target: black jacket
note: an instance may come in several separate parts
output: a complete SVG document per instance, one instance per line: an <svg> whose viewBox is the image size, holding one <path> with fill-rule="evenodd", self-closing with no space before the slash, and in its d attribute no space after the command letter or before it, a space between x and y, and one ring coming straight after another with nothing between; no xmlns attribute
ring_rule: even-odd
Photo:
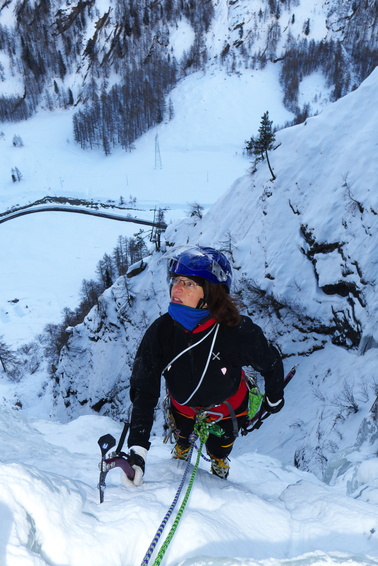
<svg viewBox="0 0 378 566"><path fill-rule="evenodd" d="M240 383L242 366L251 366L265 378L265 392L273 403L283 397L283 365L277 349L268 343L260 327L254 324L249 317L243 316L239 325L235 327L216 324L214 320L199 326L192 332L187 331L167 313L157 319L147 330L138 349L130 381L130 396L133 406L128 446L139 445L149 449L149 437L153 422L153 413L160 397L161 375L164 375L169 392L178 403L196 407L207 407L220 404L236 393ZM197 344L173 361L176 356L194 344ZM203 375L202 384L198 386Z"/></svg>

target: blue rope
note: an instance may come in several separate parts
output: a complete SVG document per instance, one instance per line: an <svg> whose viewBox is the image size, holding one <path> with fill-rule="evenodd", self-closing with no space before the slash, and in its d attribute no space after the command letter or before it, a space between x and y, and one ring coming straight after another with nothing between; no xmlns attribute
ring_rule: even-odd
<svg viewBox="0 0 378 566"><path fill-rule="evenodd" d="M193 432L189 437L189 440L193 446L198 452L199 450L199 448L196 442L198 436L197 434ZM208 457L203 454L201 450L201 454L200 455L202 459L208 462L211 462L211 458Z"/></svg>
<svg viewBox="0 0 378 566"><path fill-rule="evenodd" d="M160 566L163 559L166 551L176 531L187 504L194 481L197 470L199 465L201 452L203 444L203 442L201 439L201 444L198 453L196 463L193 469L189 484L182 503L174 521L170 531L161 547L153 564L153 566Z"/></svg>
<svg viewBox="0 0 378 566"><path fill-rule="evenodd" d="M190 467L190 463L192 455L194 448L193 444L190 449L187 464L181 481L171 505L168 510L159 527L147 551L141 564L141 566L148 566L148 563L154 551L162 533L176 505L185 482Z"/></svg>
<svg viewBox="0 0 378 566"><path fill-rule="evenodd" d="M179 486L171 505L161 523L142 561L141 566L148 566L149 561L154 551L162 533L177 503L186 479L191 463L190 463L196 440L200 439L200 447L196 448L198 452L197 459L187 491L186 495L177 516L174 524L154 564L159 565L177 526L183 512L189 496L199 464L200 459L202 455L202 447L205 444L210 433L220 436L225 432L215 423L206 422L206 414L197 414L193 432L189 438L191 445L185 470Z"/></svg>

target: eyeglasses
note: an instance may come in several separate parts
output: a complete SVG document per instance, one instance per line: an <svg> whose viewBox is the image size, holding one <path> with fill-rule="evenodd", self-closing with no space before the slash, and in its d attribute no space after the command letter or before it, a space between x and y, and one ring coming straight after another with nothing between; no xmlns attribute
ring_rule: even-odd
<svg viewBox="0 0 378 566"><path fill-rule="evenodd" d="M170 285L174 286L180 284L178 283L183 283L184 287L190 290L194 290L199 285L192 280L188 279L183 279L179 277L171 277L170 280Z"/></svg>

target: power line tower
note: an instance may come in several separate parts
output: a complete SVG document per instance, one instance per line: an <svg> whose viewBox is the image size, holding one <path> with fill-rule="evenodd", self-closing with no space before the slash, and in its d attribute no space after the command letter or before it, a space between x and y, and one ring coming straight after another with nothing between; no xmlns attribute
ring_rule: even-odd
<svg viewBox="0 0 378 566"><path fill-rule="evenodd" d="M160 148L159 143L158 134L156 134L155 139L155 169L162 169L162 164L160 152Z"/></svg>

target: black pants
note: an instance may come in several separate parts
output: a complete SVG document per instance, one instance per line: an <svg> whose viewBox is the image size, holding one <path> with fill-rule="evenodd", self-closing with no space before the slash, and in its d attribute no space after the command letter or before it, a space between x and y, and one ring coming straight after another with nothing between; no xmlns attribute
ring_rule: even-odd
<svg viewBox="0 0 378 566"><path fill-rule="evenodd" d="M222 459L226 457L231 453L235 439L233 418L230 417L220 420L217 424L223 429L224 433L221 437L210 433L206 443L206 449L208 454L215 457L215 458ZM176 427L179 431L178 442L182 448L190 445L189 437L193 430L195 422L193 418L188 417L178 412L173 405L171 407L171 411L176 423ZM246 415L236 417L238 431L242 427L246 419ZM248 399L247 397L244 403L247 408ZM236 413L241 412L242 407L239 407Z"/></svg>

